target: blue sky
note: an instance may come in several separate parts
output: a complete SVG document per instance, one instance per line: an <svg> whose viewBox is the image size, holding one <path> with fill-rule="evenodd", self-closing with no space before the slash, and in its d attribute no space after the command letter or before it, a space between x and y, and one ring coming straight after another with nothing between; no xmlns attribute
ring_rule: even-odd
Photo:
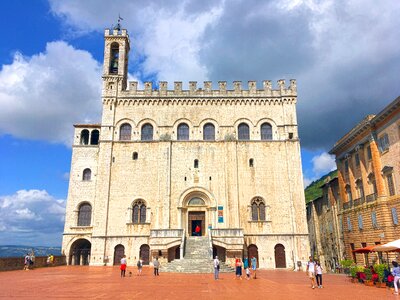
<svg viewBox="0 0 400 300"><path fill-rule="evenodd" d="M381 1L379 8L374 1L315 1L309 0L253 1L249 0L177 1L102 1L13 0L1 3L3 13L0 23L3 29L3 37L0 42L0 244L60 245L71 157L71 143L74 123L98 122L101 116L100 95L104 28L114 25L119 12L124 19L121 24L129 31L132 45L129 67L130 78L142 82L148 80L182 81L184 85L193 80L201 81L238 80L258 80L298 79L298 119L302 148L302 161L305 185L334 168L334 159L326 153L334 143L367 114L376 113L400 94L399 74L400 66L400 20L400 4L396 1Z"/></svg>

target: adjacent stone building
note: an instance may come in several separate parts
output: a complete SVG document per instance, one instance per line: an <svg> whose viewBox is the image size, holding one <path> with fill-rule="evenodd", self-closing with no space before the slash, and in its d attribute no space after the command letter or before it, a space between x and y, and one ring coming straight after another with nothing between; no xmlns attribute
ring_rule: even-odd
<svg viewBox="0 0 400 300"><path fill-rule="evenodd" d="M398 214L400 207L400 96L376 115L369 115L337 142L330 153L335 155L337 164L339 192L342 204L338 217L342 222L346 256L353 259L360 264L369 264L377 259L376 255L356 254L351 250L363 247L386 243L400 238Z"/></svg>
<svg viewBox="0 0 400 300"><path fill-rule="evenodd" d="M118 264L122 255L126 255L130 266L140 257L147 263L156 255L164 262L185 257L185 240L194 235L208 237L211 250L223 260L232 260L235 256L250 255L257 256L260 268L294 268L298 261L307 261L309 249L296 112L297 93L295 79L287 87L284 80L278 80L278 89L273 89L270 81L264 81L260 90L255 81L249 81L247 89L243 89L241 82L234 82L231 90L224 81L218 83L218 89L214 91L212 82L205 82L200 89L195 82L189 82L188 89L183 89L181 82L175 82L172 90L168 89L168 82L159 82L158 87L146 81L143 89L139 89L138 82L127 82L130 41L126 30L105 30L105 41L102 98L103 111L101 123L75 125L74 139L64 234L62 247L69 264L111 265Z"/></svg>

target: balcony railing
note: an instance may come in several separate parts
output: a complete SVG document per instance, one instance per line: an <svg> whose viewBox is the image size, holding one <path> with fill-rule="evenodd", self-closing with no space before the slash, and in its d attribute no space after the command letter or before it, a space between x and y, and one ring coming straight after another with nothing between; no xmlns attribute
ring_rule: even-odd
<svg viewBox="0 0 400 300"><path fill-rule="evenodd" d="M343 209L347 209L352 208L353 204L353 202L351 199L350 201L343 203Z"/></svg>
<svg viewBox="0 0 400 300"><path fill-rule="evenodd" d="M368 202L372 202L376 200L377 199L376 194L377 193L373 193L373 194L368 195L367 194L366 199L367 204Z"/></svg>
<svg viewBox="0 0 400 300"><path fill-rule="evenodd" d="M353 201L354 207L357 206L358 206L364 203L365 202L365 198L363 197L359 197L361 198L354 199L354 203Z"/></svg>

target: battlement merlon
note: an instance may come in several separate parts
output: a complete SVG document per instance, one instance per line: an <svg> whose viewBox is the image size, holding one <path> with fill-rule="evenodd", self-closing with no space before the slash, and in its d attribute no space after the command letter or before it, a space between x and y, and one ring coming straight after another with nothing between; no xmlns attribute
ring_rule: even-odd
<svg viewBox="0 0 400 300"><path fill-rule="evenodd" d="M154 97L181 97L202 97L214 97L228 96L236 97L241 96L252 97L250 96L259 97L267 96L274 97L280 97L284 96L291 97L297 97L297 91L296 80L292 79L287 87L284 79L278 80L276 89L273 89L271 80L264 80L262 83L263 89L257 89L257 81L248 81L248 89L242 89L242 81L233 81L233 90L227 90L227 81L219 81L218 83L219 89L213 90L211 81L205 81L202 88L197 87L197 81L189 81L189 90L182 90L182 82L178 81L173 84L173 90L168 90L168 82L164 81L160 81L157 88L153 87L153 82L144 82L144 89L138 89L138 81L130 81L128 90L120 91L123 93L118 96ZM112 82L110 90L108 90L106 85L103 95L105 97L111 96L113 93Z"/></svg>
<svg viewBox="0 0 400 300"><path fill-rule="evenodd" d="M105 29L104 37L125 37L129 38L129 34L128 34L126 29L116 30L118 29Z"/></svg>

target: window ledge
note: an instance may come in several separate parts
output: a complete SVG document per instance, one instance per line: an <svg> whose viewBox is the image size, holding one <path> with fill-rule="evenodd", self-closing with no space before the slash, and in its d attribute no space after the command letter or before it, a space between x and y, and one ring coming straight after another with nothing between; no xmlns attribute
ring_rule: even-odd
<svg viewBox="0 0 400 300"><path fill-rule="evenodd" d="M259 221L252 220L248 220L249 223L271 223L271 221L269 220L257 220Z"/></svg>
<svg viewBox="0 0 400 300"><path fill-rule="evenodd" d="M150 225L151 223L150 222L140 223L127 222L126 225Z"/></svg>
<svg viewBox="0 0 400 300"><path fill-rule="evenodd" d="M90 225L88 226L71 226L70 229L90 229L94 228Z"/></svg>

